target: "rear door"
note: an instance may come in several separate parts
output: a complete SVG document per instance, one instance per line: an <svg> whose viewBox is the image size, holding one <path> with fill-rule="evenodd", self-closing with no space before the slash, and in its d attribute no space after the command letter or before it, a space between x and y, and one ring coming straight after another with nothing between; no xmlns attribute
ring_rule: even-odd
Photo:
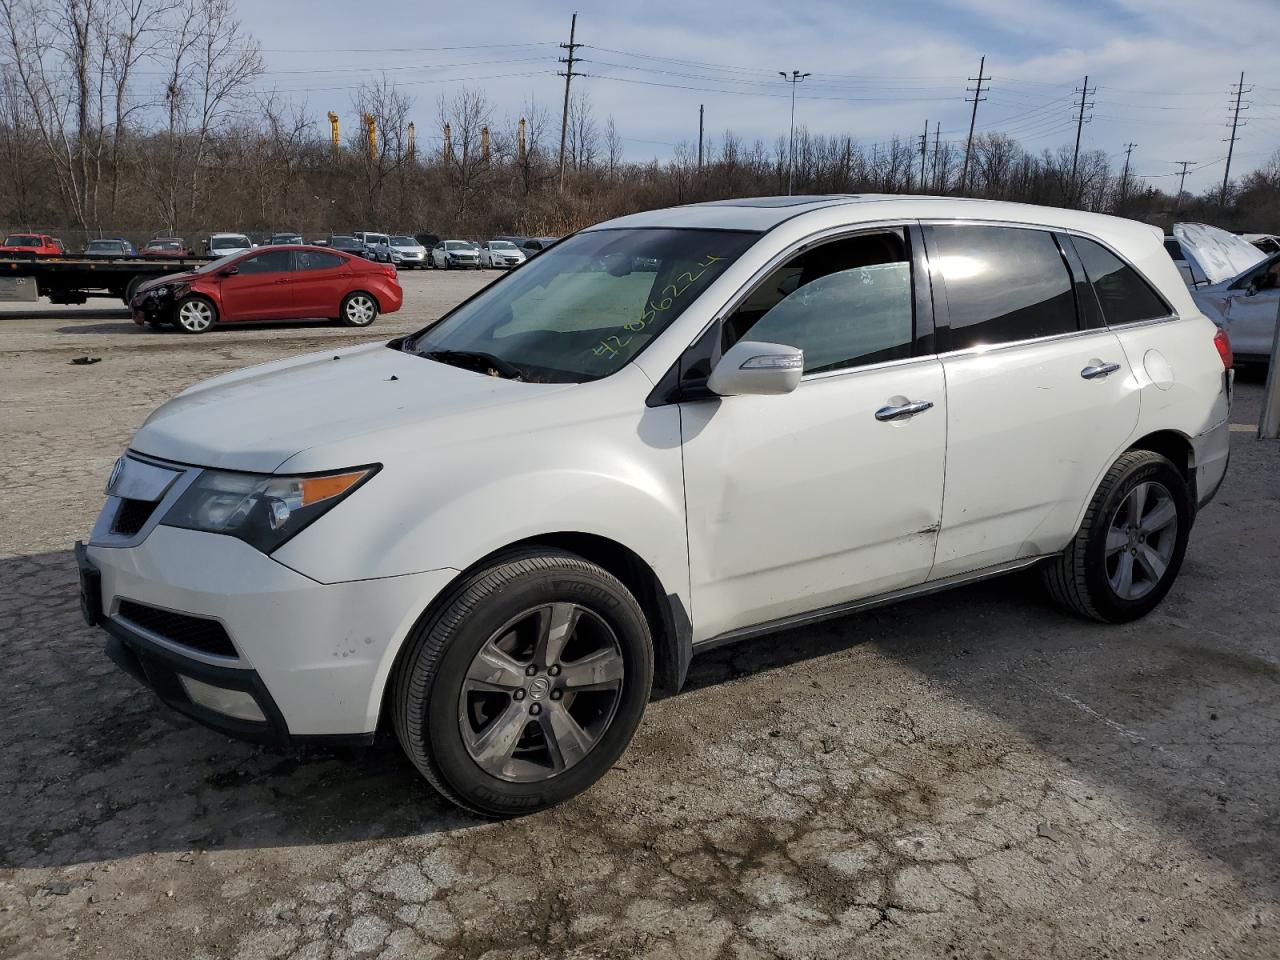
<svg viewBox="0 0 1280 960"><path fill-rule="evenodd" d="M246 320L279 319L293 316L293 251L286 249L268 249L255 255L246 257L236 262L237 274L221 279L222 321Z"/></svg>
<svg viewBox="0 0 1280 960"><path fill-rule="evenodd" d="M295 270L291 276L291 290L293 302L293 318L330 318L338 316L341 300L347 291L350 270L347 259L334 253L314 250L295 251Z"/></svg>
<svg viewBox="0 0 1280 960"><path fill-rule="evenodd" d="M947 466L941 530L932 580L1059 550L1070 537L1099 473L1136 427L1140 403L1138 387L1117 336L1101 324L1096 308L1087 319L1078 303L1088 289L1084 276L1074 276L1067 262L1076 258L1048 230L969 223L933 225L926 230L947 393Z"/></svg>

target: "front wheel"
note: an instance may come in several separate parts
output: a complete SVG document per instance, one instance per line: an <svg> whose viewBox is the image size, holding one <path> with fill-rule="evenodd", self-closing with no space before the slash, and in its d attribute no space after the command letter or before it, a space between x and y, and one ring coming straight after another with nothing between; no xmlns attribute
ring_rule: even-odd
<svg viewBox="0 0 1280 960"><path fill-rule="evenodd" d="M340 307L340 319L344 325L355 327L366 327L373 323L378 313L378 304L370 294L360 291L346 295Z"/></svg>
<svg viewBox="0 0 1280 960"><path fill-rule="evenodd" d="M653 667L652 641L643 611L624 585L605 570L565 551L539 550L502 557L462 582L431 617L414 627L394 678L394 726L402 747L425 778L449 800L483 815L503 817L532 812L559 803L585 790L609 770L631 741L649 698Z"/></svg>
<svg viewBox="0 0 1280 960"><path fill-rule="evenodd" d="M1194 515L1193 496L1183 476L1167 458L1152 451L1135 450L1124 453L1107 472L1091 501L1080 529L1071 544L1043 569L1043 579L1052 598L1067 610L1088 618L1116 623L1138 619L1153 610L1170 590L1183 560Z"/></svg>
<svg viewBox="0 0 1280 960"><path fill-rule="evenodd" d="M197 296L188 296L180 301L176 306L175 315L177 325L184 333L193 334L199 334L205 332L212 327L217 320L217 311L212 302L203 297Z"/></svg>

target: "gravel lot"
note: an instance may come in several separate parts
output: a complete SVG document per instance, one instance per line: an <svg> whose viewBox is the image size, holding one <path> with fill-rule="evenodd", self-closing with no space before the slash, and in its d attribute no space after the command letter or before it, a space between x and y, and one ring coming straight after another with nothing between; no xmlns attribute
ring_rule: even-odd
<svg viewBox="0 0 1280 960"><path fill-rule="evenodd" d="M171 713L102 656L103 634L81 625L70 544L89 532L111 464L150 409L189 383L226 370L320 347L382 338L417 327L494 276L432 272L405 275L406 309L362 333L321 325L218 330L201 337L140 332L114 307L0 307L0 448L6 451L0 532L0 956L137 958L556 957L754 958L775 957L1277 957L1280 947L1280 445L1234 432L1231 471L1218 499L1200 516L1179 584L1148 620L1116 629L1075 621L1046 606L1030 577L1015 577L749 642L695 660L687 689L652 705L631 750L597 788L563 807L518 821L490 824L453 811L419 780L392 742L364 752L267 750L230 741ZM1256 424L1262 376L1244 371L1233 421ZM92 367L69 364L80 354L103 357Z"/></svg>

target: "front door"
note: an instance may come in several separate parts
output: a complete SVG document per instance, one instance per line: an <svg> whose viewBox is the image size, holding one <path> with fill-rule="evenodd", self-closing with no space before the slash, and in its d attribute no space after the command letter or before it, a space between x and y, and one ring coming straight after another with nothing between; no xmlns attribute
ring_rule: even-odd
<svg viewBox="0 0 1280 960"><path fill-rule="evenodd" d="M695 641L922 583L931 568L941 515L947 405L941 362L916 348L911 260L905 230L886 230L839 238L802 252L772 271L723 322L724 347L742 339L789 344L805 350L805 374L798 389L785 396L741 396L685 402L681 409ZM917 403L919 413L904 412L908 403Z"/></svg>
<svg viewBox="0 0 1280 960"><path fill-rule="evenodd" d="M1014 227L964 224L934 226L926 234L933 267L948 400L946 490L933 580L1061 549L1071 536L1097 480L1138 423L1140 392L1117 336L1107 328L1083 329L1076 303L1077 288L1062 251L1050 231Z"/></svg>
<svg viewBox="0 0 1280 960"><path fill-rule="evenodd" d="M258 254L246 257L236 262L237 274L221 279L222 321L279 319L292 316L293 301L292 280L292 251L287 249L269 249Z"/></svg>

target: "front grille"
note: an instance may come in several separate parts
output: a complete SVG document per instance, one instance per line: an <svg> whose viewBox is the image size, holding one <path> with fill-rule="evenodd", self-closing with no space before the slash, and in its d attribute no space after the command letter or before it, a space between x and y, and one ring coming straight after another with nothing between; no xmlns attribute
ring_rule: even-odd
<svg viewBox="0 0 1280 960"><path fill-rule="evenodd" d="M118 607L118 616L171 642L209 654L233 658L239 655L222 625L217 621L161 609L129 600L121 600Z"/></svg>
<svg viewBox="0 0 1280 960"><path fill-rule="evenodd" d="M121 502L114 519L112 527L113 533L126 536L136 535L146 523L158 505L158 502L124 498Z"/></svg>

